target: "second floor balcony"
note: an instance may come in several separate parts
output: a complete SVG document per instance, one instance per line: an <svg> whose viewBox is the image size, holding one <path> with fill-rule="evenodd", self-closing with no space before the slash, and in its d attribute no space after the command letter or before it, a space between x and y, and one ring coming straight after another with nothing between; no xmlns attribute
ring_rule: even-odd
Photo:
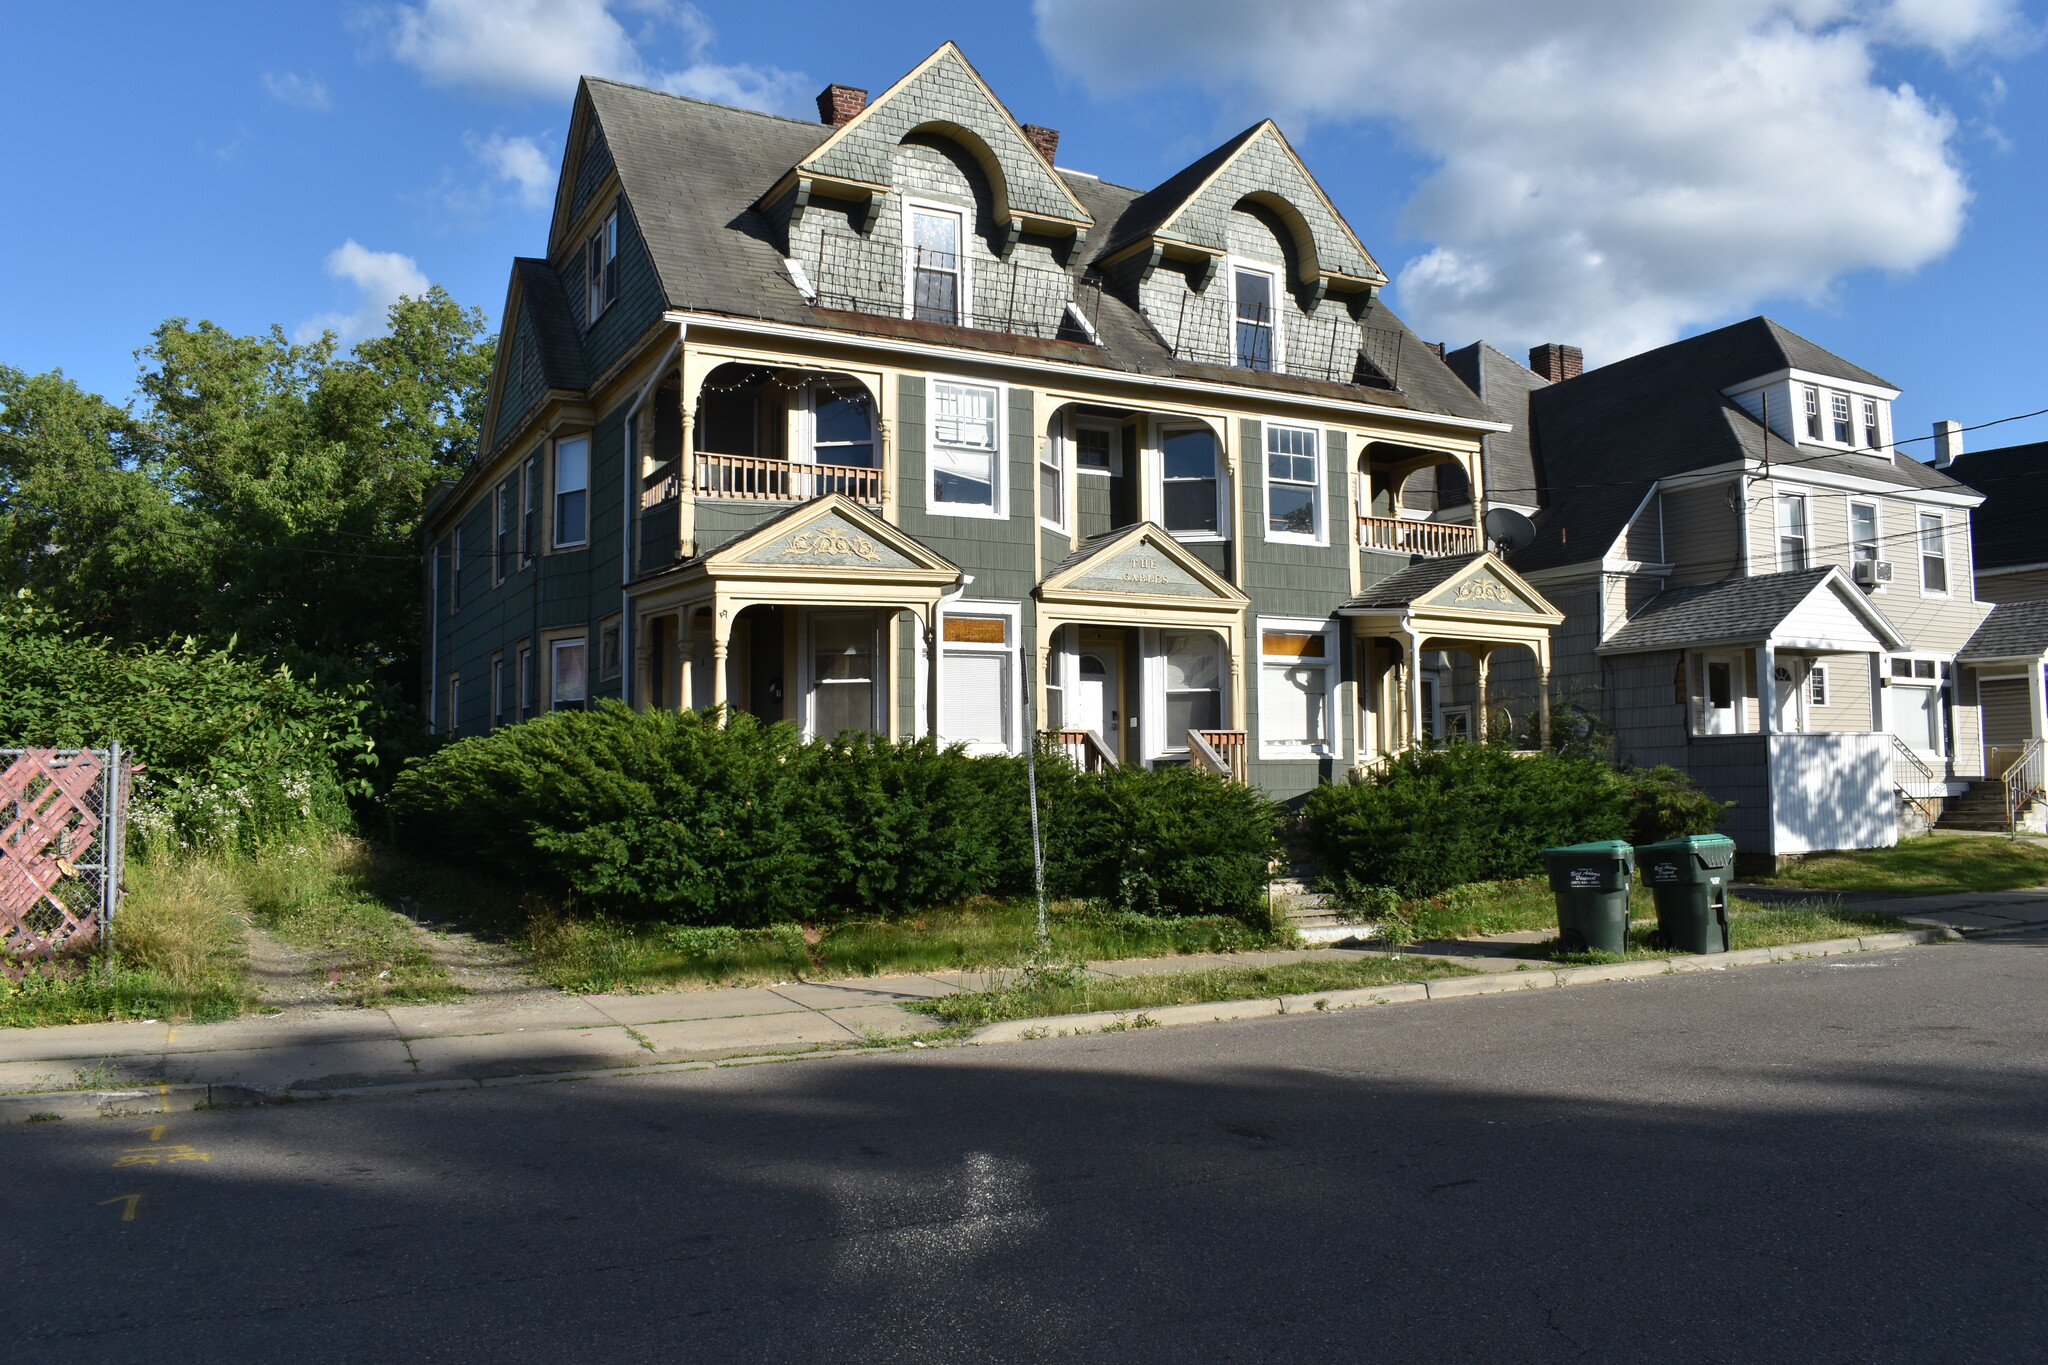
<svg viewBox="0 0 2048 1365"><path fill-rule="evenodd" d="M1358 517L1360 549L1433 558L1475 553L1484 548L1478 525L1367 515Z"/></svg>

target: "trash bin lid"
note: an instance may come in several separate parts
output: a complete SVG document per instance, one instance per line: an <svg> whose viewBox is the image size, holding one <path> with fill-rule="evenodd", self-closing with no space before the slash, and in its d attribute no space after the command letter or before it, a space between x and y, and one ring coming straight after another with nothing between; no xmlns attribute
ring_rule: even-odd
<svg viewBox="0 0 2048 1365"><path fill-rule="evenodd" d="M1662 850L1681 851L1698 850L1702 851L1726 847L1732 848L1735 842L1728 836L1716 833L1704 835L1690 835L1638 846L1641 851Z"/></svg>
<svg viewBox="0 0 2048 1365"><path fill-rule="evenodd" d="M1620 857L1632 854L1633 848L1626 840L1603 840L1543 849L1540 856L1546 857L1590 857L1597 856Z"/></svg>

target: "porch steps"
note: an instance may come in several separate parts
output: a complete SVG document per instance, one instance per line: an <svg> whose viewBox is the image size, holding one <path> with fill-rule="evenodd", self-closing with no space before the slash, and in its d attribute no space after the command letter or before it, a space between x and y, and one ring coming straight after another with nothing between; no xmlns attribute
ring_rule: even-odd
<svg viewBox="0 0 2048 1365"><path fill-rule="evenodd" d="M1283 913L1305 944L1338 943L1369 937L1374 931L1373 925L1347 921L1328 895L1312 889L1317 875L1312 865L1295 864L1283 875L1275 876L1269 884L1273 907Z"/></svg>
<svg viewBox="0 0 2048 1365"><path fill-rule="evenodd" d="M2005 788L2003 781L1973 781L1966 792L1950 801L1937 822L1936 829L2003 833L2008 829Z"/></svg>

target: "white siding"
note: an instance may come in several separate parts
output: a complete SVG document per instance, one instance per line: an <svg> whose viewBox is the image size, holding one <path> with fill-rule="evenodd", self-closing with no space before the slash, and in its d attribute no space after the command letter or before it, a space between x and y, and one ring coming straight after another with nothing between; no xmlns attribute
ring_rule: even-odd
<svg viewBox="0 0 2048 1365"><path fill-rule="evenodd" d="M1898 842L1898 802L1892 779L1891 739L1885 734L1813 733L1770 737L1770 776L1772 792L1772 852L1780 854L1890 846Z"/></svg>

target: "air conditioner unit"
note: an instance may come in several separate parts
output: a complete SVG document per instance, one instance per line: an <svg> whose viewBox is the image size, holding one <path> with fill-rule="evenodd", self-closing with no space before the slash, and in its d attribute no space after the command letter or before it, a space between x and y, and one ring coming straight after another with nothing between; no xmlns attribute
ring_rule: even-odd
<svg viewBox="0 0 2048 1365"><path fill-rule="evenodd" d="M1853 582L1864 585L1873 585L1891 582L1893 577L1893 566L1889 561L1858 561L1853 564Z"/></svg>

